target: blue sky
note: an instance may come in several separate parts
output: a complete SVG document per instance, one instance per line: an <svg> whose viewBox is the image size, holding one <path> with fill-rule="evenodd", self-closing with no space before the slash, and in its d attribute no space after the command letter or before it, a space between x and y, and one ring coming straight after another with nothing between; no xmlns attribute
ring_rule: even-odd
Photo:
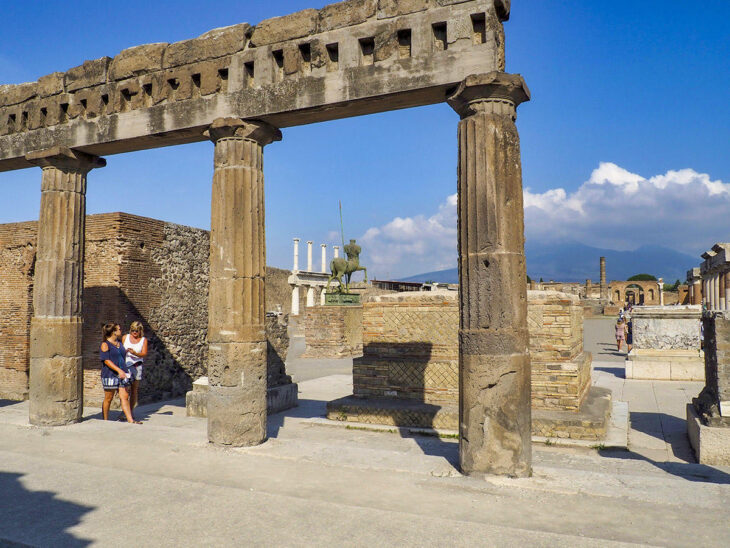
<svg viewBox="0 0 730 548"><path fill-rule="evenodd" d="M631 249L647 244L663 244L696 255L717 241L730 241L730 108L726 102L730 87L730 3L726 0L632 2L514 0L507 32L507 71L523 73L534 98L518 110L526 201L526 237L533 242L575 241L600 247ZM343 200L346 238L360 238L364 246L363 260L377 277L396 277L455 266L456 114L445 104L283 130L283 141L267 147L265 161L268 264L290 268L292 236L332 244L338 241L338 200ZM83 1L0 2L3 18L0 45L0 83L19 83L139 44L192 38L216 27L262 19L328 3L314 0L140 2L129 0L124 4ZM108 167L90 173L87 212L123 211L209 229L212 144L202 143L107 157ZM38 218L40 170L0 173L0 223Z"/></svg>

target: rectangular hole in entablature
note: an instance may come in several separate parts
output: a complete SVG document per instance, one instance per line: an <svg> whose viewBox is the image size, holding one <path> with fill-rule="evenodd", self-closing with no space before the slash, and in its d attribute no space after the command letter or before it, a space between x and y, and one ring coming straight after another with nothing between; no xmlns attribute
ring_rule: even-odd
<svg viewBox="0 0 730 548"><path fill-rule="evenodd" d="M68 115L69 103L62 103L59 105L60 109L60 114L59 116L60 122L64 122L68 120Z"/></svg>
<svg viewBox="0 0 730 548"><path fill-rule="evenodd" d="M101 107L101 114L105 114L107 112L107 108L109 103L109 95L107 94L102 94L101 97L102 104Z"/></svg>
<svg viewBox="0 0 730 548"><path fill-rule="evenodd" d="M180 84L179 80L176 78L171 78L167 80L167 83L170 89L174 91L178 89Z"/></svg>
<svg viewBox="0 0 730 548"><path fill-rule="evenodd" d="M144 103L145 106L152 106L152 83L142 84L142 91Z"/></svg>
<svg viewBox="0 0 730 548"><path fill-rule="evenodd" d="M11 113L8 117L7 126L9 134L15 131L16 118L16 115Z"/></svg>
<svg viewBox="0 0 730 548"><path fill-rule="evenodd" d="M87 99L81 99L80 102L82 109L85 112L87 109L88 102Z"/></svg>
<svg viewBox="0 0 730 548"><path fill-rule="evenodd" d="M339 62L339 52L338 43L332 43L326 45L327 55L327 71L334 71L338 70Z"/></svg>
<svg viewBox="0 0 730 548"><path fill-rule="evenodd" d="M486 42L486 22L484 13L480 13L471 15L472 26L473 30L473 44L482 44Z"/></svg>
<svg viewBox="0 0 730 548"><path fill-rule="evenodd" d="M364 66L373 65L374 63L374 54L375 44L374 37L370 37L366 38L359 39L360 51L361 51L360 64Z"/></svg>
<svg viewBox="0 0 730 548"><path fill-rule="evenodd" d="M306 73L311 71L311 45L308 43L298 45L301 59L302 71Z"/></svg>
<svg viewBox="0 0 730 548"><path fill-rule="evenodd" d="M272 55L274 62L274 77L275 81L282 80L284 73L284 61L283 50L276 50L272 51Z"/></svg>
<svg viewBox="0 0 730 548"><path fill-rule="evenodd" d="M25 131L28 127L28 112L26 111L22 111L21 114L21 118L20 129Z"/></svg>
<svg viewBox="0 0 730 548"><path fill-rule="evenodd" d="M398 41L398 46L399 58L408 58L412 56L411 52L412 34L411 29L403 29L398 31L397 35Z"/></svg>
<svg viewBox="0 0 730 548"><path fill-rule="evenodd" d="M229 74L228 68L222 68L218 70L218 77L220 85L220 89L223 93L227 91Z"/></svg>
<svg viewBox="0 0 730 548"><path fill-rule="evenodd" d="M447 39L447 24L448 23L444 22L432 24L433 40L434 51L443 51L447 50L448 46Z"/></svg>
<svg viewBox="0 0 730 548"><path fill-rule="evenodd" d="M45 107L41 107L40 110L40 125L43 126L45 125L47 117L47 108Z"/></svg>
<svg viewBox="0 0 730 548"><path fill-rule="evenodd" d="M254 87L255 81L255 65L253 61L244 63L244 69L245 87L251 88Z"/></svg>
<svg viewBox="0 0 730 548"><path fill-rule="evenodd" d="M197 73L199 74L192 74L191 77L194 92L197 90L198 93L201 87L201 74Z"/></svg>
<svg viewBox="0 0 730 548"><path fill-rule="evenodd" d="M121 112L126 112L130 107L132 99L132 94L130 90L125 88L120 91L121 97L122 98L121 105Z"/></svg>

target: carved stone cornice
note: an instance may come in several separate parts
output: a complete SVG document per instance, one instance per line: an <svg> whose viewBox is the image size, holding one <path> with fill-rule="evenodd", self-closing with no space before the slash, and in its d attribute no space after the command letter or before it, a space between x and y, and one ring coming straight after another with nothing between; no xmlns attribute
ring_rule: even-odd
<svg viewBox="0 0 730 548"><path fill-rule="evenodd" d="M530 93L524 80L521 75L494 71L483 74L471 75L461 82L454 92L449 95L446 102L463 118L482 112L511 116L514 120L516 108L519 104L530 100Z"/></svg>
<svg viewBox="0 0 730 548"><path fill-rule="evenodd" d="M243 139L253 141L264 147L274 141L280 141L282 137L281 131L273 126L265 122L257 120L245 120L230 117L215 119L203 134L215 143L222 139Z"/></svg>

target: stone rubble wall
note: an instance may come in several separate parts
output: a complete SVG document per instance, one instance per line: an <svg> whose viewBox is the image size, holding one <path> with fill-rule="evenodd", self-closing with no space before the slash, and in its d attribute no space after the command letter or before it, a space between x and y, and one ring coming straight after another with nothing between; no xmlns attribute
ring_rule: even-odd
<svg viewBox="0 0 730 548"><path fill-rule="evenodd" d="M115 56L89 60L66 71L49 74L34 82L0 87L0 170L28 167L24 154L61 144L70 148L82 146L99 155L150 148L150 134L171 144L205 140L202 130L216 118L233 116L265 120L279 127L446 100L444 90L471 74L504 69L504 32L502 23L509 15L509 0L351 0L263 21L254 27L245 23L212 30L196 38L174 43L144 44L127 49ZM364 101L363 112L355 112L354 99ZM326 108L336 104L349 105L347 110ZM402 94L395 103L389 94Z"/></svg>
<svg viewBox="0 0 730 548"><path fill-rule="evenodd" d="M87 215L83 305L82 312L84 323L82 338L85 404L98 406L103 398L100 376L99 346L101 341L101 325L109 321L119 322L126 334L132 321L141 320L150 343L140 395L141 402L167 399L183 395L191 388L191 381L207 374L207 328L209 235L207 231L122 213ZM30 320L32 313L33 268L36 249L37 222L0 224L0 377L0 398L27 399L28 387ZM285 316L271 321L270 354L272 359L270 377L280 384L288 382L282 363L276 356L285 357L288 346ZM273 273L271 282L267 281L266 310L276 309L278 296L287 294L286 271L267 267L267 275Z"/></svg>
<svg viewBox="0 0 730 548"><path fill-rule="evenodd" d="M673 306L669 307L651 306L635 307L631 316L632 321L634 345L635 349L668 350L700 350L700 329L701 311L699 306Z"/></svg>

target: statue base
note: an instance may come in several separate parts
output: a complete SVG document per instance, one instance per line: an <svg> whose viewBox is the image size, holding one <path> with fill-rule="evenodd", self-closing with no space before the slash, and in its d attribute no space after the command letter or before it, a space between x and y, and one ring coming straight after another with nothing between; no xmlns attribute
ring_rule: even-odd
<svg viewBox="0 0 730 548"><path fill-rule="evenodd" d="M352 293L325 293L325 306L355 306L360 305L360 294Z"/></svg>

